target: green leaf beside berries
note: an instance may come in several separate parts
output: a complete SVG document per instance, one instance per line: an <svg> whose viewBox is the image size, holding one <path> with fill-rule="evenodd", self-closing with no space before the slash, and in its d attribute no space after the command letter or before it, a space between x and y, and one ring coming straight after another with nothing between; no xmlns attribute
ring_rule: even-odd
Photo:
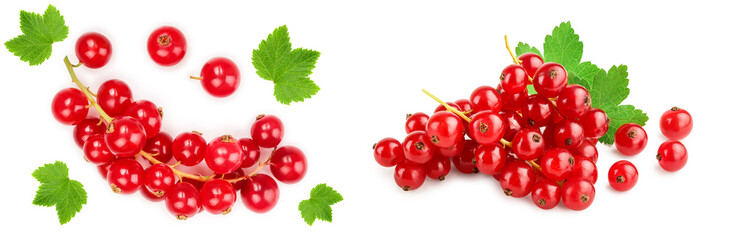
<svg viewBox="0 0 729 240"><path fill-rule="evenodd" d="M317 93L320 89L309 77L313 72L316 63L320 55L318 51L300 48L292 49L287 26L285 25L277 28L264 40L259 44L259 48L253 51L252 61L254 66L257 70L257 74L262 78L274 82L274 94L276 98L280 103L288 105L292 102L301 102Z"/></svg>
<svg viewBox="0 0 729 240"><path fill-rule="evenodd" d="M47 164L35 170L32 175L35 179L41 183L36 193L33 203L35 205L49 207L55 206L57 212L59 223L63 225L68 222L74 217L76 213L80 212L83 205L87 204L87 194L80 182L68 178L68 168L66 164L57 160L54 164Z"/></svg>
<svg viewBox="0 0 729 240"><path fill-rule="evenodd" d="M298 208L301 213L302 217L307 224L311 226L316 219L323 220L323 221L332 222L332 210L330 206L343 200L343 197L337 191L323 183L313 188L310 193L310 199L302 200L299 204Z"/></svg>
<svg viewBox="0 0 729 240"><path fill-rule="evenodd" d="M608 132L598 140L603 143L611 145L614 141L614 135L618 127L626 123L635 123L644 126L648 119L647 114L631 105L620 105L628 96L630 91L628 87L628 73L626 65L613 66L607 71L588 61L582 62L583 44L569 22L565 22L554 28L551 35L545 36L544 51L544 62L559 62L568 72L569 83L582 85L589 91L592 98L592 106L604 110L610 119ZM515 50L518 55L528 52L532 52L541 55L538 49L527 44L519 42Z"/></svg>
<svg viewBox="0 0 729 240"><path fill-rule="evenodd" d="M5 42L5 47L16 56L20 57L20 61L28 62L31 66L41 64L51 56L52 48L53 43L62 41L67 38L69 31L68 26L65 25L65 20L58 10L50 4L43 14L34 13L20 10L20 28L23 34Z"/></svg>

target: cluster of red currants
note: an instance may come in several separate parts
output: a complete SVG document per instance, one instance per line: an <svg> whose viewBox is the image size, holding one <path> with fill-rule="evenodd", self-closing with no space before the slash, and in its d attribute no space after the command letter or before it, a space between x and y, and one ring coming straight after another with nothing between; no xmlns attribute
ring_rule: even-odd
<svg viewBox="0 0 729 240"><path fill-rule="evenodd" d="M560 64L551 62L544 63L541 57L532 53L527 53L514 60L520 64L512 64L503 69L498 87L480 86L472 92L469 99L462 99L446 104L426 91L425 92L441 104L430 117L424 113L417 113L407 116L405 127L408 134L402 143L393 138L384 138L374 146L374 157L380 165L387 167L395 166L395 182L404 190L418 189L424 182L426 177L442 180L450 172L451 161L458 171L465 173L480 173L491 175L499 181L504 193L508 196L519 198L531 195L534 202L539 208L552 209L561 201L570 209L582 210L590 206L594 198L597 175L596 163L598 154L595 144L608 130L609 120L605 112L600 109L591 107L590 93L581 85L568 85L568 74ZM532 84L537 94L529 95L527 89L528 84Z"/></svg>
<svg viewBox="0 0 729 240"><path fill-rule="evenodd" d="M132 92L125 82L118 80L109 80L101 84L96 94L91 93L77 78L67 57L65 62L73 81L79 87L60 90L52 100L52 114L60 123L74 126L74 140L83 150L85 160L96 165L115 193L130 194L140 191L144 197L152 201L165 201L169 211L179 219L183 220L193 216L204 209L214 214L227 214L235 203L238 190L245 206L254 212L263 213L273 208L278 200L279 192L277 183L274 178L283 183L290 184L300 181L306 173L307 163L304 153L295 146L279 146L284 134L284 127L280 119L272 115L259 115L250 128L250 138L235 139L230 135L225 135L206 141L199 132L184 132L173 138L161 130L163 114L161 109L149 100L133 100ZM198 173L188 173L177 168L178 165L191 166L202 165L202 161L215 175L205 176ZM260 160L261 148L273 148L272 152L266 161ZM258 172L267 166L274 177ZM93 106L99 117L89 113ZM175 164L168 165L173 159L177 160Z"/></svg>

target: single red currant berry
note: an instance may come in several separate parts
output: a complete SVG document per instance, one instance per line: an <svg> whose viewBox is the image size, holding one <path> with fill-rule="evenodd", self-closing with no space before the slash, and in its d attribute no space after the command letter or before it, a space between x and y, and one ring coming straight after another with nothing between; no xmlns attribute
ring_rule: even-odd
<svg viewBox="0 0 729 240"><path fill-rule="evenodd" d="M627 191L633 188L636 184L638 180L639 176L638 172L635 166L630 162L626 160L621 160L614 163L610 168L608 174L608 179L611 187L616 190L621 191Z"/></svg>
<svg viewBox="0 0 729 240"><path fill-rule="evenodd" d="M529 76L533 77L535 74L537 70L544 62L542 58L538 55L534 53L525 53L521 55L517 58L521 61L521 66L523 66Z"/></svg>
<svg viewBox="0 0 729 240"><path fill-rule="evenodd" d="M230 183L221 179L211 179L204 184L200 191L200 199L203 207L209 212L213 214L228 214L232 209L232 207L236 200L236 191Z"/></svg>
<svg viewBox="0 0 729 240"><path fill-rule="evenodd" d="M232 180L236 179L239 181L233 182L231 184L235 190L241 190L243 186L244 180L238 180L243 177L246 176L245 171L241 168L240 168L238 169L232 173L226 174L216 174L215 173L214 178L218 178L226 180Z"/></svg>
<svg viewBox="0 0 729 240"><path fill-rule="evenodd" d="M112 50L110 41L102 34L94 32L89 32L80 36L76 41L75 48L76 56L83 65L89 68L95 69L100 68L107 64L111 56Z"/></svg>
<svg viewBox="0 0 729 240"><path fill-rule="evenodd" d="M500 76L500 83L503 90L510 93L514 94L522 92L526 88L528 81L528 77L525 68L520 65L512 64L504 68Z"/></svg>
<svg viewBox="0 0 729 240"><path fill-rule="evenodd" d="M299 148L292 146L284 146L275 150L272 154L270 164L271 162L270 168L271 172L276 179L283 183L292 184L300 181L304 176L307 169L307 161L305 155Z"/></svg>
<svg viewBox="0 0 729 240"><path fill-rule="evenodd" d="M625 155L630 156L635 155L639 153L646 147L647 143L647 135L644 129L640 125L633 123L626 123L618 128L615 134L615 145L618 151Z"/></svg>
<svg viewBox="0 0 729 240"><path fill-rule="evenodd" d="M165 200L166 196L167 195L158 196L160 197L157 196L151 191L144 186L143 185L140 189L141 195L146 199L153 202L157 202Z"/></svg>
<svg viewBox="0 0 729 240"><path fill-rule="evenodd" d="M106 130L106 126L100 119L95 117L91 117L84 120L75 126L73 132L74 140L79 147L83 148L84 143L86 142L89 137L99 134L103 134Z"/></svg>
<svg viewBox="0 0 729 240"><path fill-rule="evenodd" d="M104 140L104 136L101 134L90 136L84 145L83 150L85 159L90 162L94 164L99 165L107 163L112 161L117 158L111 152L108 148Z"/></svg>
<svg viewBox="0 0 729 240"><path fill-rule="evenodd" d="M480 144L493 144L498 142L502 139L504 135L506 130L504 122L500 115L495 112L489 110L485 110L477 113L473 115L470 122L468 126L470 132L473 140Z"/></svg>
<svg viewBox="0 0 729 240"><path fill-rule="evenodd" d="M571 150L571 152L575 157L578 156L582 156L587 158L595 163L598 159L598 151L595 145L590 142L586 141L584 141L581 145L576 148Z"/></svg>
<svg viewBox="0 0 729 240"><path fill-rule="evenodd" d="M520 159L524 159L533 160L539 158L543 154L546 145L545 140L542 136L537 130L529 129L522 129L517 132L514 137L512 144L512 149L515 155Z"/></svg>
<svg viewBox="0 0 729 240"><path fill-rule="evenodd" d="M497 144L488 144L484 145L480 145L476 148L475 153L476 166L481 173L488 175L492 175L501 172L507 163L506 150L505 152L504 148Z"/></svg>
<svg viewBox="0 0 729 240"><path fill-rule="evenodd" d="M495 89L489 86L480 86L473 91L471 95L469 100L472 102L474 111L478 112L486 110L491 110L497 112L501 110L502 106L502 102L501 97Z"/></svg>
<svg viewBox="0 0 729 240"><path fill-rule="evenodd" d="M523 118L524 118L529 126L538 127L546 126L549 122L555 112L554 108L551 102L546 98L536 94L528 97L527 101L523 106L521 110Z"/></svg>
<svg viewBox="0 0 729 240"><path fill-rule="evenodd" d="M461 153L463 150L465 146L465 137L463 136L462 135L460 140L458 140L456 144L450 147L446 148L436 148L436 155L442 156L447 158L454 157Z"/></svg>
<svg viewBox="0 0 729 240"><path fill-rule="evenodd" d="M575 164L571 173L569 177L572 178L579 178L590 181L593 184L595 184L597 180L598 174L597 168L594 162L587 158L583 156L574 156Z"/></svg>
<svg viewBox="0 0 729 240"><path fill-rule="evenodd" d="M188 166L192 166L196 165L201 162L204 158L206 153L207 144L205 140L200 133L196 132L185 132L178 135L173 141L172 150L174 158L183 165Z"/></svg>
<svg viewBox="0 0 729 240"><path fill-rule="evenodd" d="M598 108L592 108L580 118L578 122L584 129L584 134L586 138L597 138L601 137L608 131L610 120L604 111Z"/></svg>
<svg viewBox="0 0 729 240"><path fill-rule="evenodd" d="M565 179L569 176L572 171L575 164L575 159L569 151L563 148L554 148L545 152L540 158L540 163L542 171L546 178L555 181L561 181Z"/></svg>
<svg viewBox="0 0 729 240"><path fill-rule="evenodd" d="M680 141L674 140L668 140L660 145L656 157L658 161L660 166L665 170L670 172L674 172L679 170L683 168L687 162L688 156L687 151L685 147Z"/></svg>
<svg viewBox="0 0 729 240"><path fill-rule="evenodd" d="M180 220L185 220L196 215L200 211L202 207L198 190L191 183L185 182L180 182L170 189L166 195L165 202L168 210Z"/></svg>
<svg viewBox="0 0 729 240"><path fill-rule="evenodd" d="M414 131L425 131L426 129L426 125L429 118L430 117L426 114L421 112L416 112L418 113L411 114L407 114L406 116L405 129L407 134L408 134Z"/></svg>
<svg viewBox="0 0 729 240"><path fill-rule="evenodd" d="M128 85L123 81L112 79L101 84L97 92L97 101L99 105L109 116L114 117L122 116L133 102L132 93Z"/></svg>
<svg viewBox="0 0 729 240"><path fill-rule="evenodd" d="M414 131L407 135L402 144L403 152L406 159L418 164L423 164L428 161L432 159L436 152L435 148L432 144L425 131Z"/></svg>
<svg viewBox="0 0 729 240"><path fill-rule="evenodd" d="M460 118L455 113L447 111L441 111L433 114L428 120L426 127L426 131L432 144L437 147L446 148L455 145L457 141L461 140L464 132L464 127Z"/></svg>
<svg viewBox="0 0 729 240"><path fill-rule="evenodd" d="M106 133L104 136L105 141L110 151L119 157L130 157L139 153L145 145L147 139L143 126L136 119L129 117L120 117L112 120L107 129Z"/></svg>
<svg viewBox="0 0 729 240"><path fill-rule="evenodd" d="M131 194L137 192L144 183L144 169L136 160L125 158L116 160L109 168L107 175L107 179L113 192L124 194Z"/></svg>
<svg viewBox="0 0 729 240"><path fill-rule="evenodd" d="M556 182L544 179L536 182L533 187L531 194L532 201L534 202L536 206L540 208L545 210L554 208L558 205L561 199L561 191L560 187Z"/></svg>
<svg viewBox="0 0 729 240"><path fill-rule="evenodd" d="M153 61L162 66L172 66L180 62L186 54L186 40L181 31L174 27L170 26L163 26L153 31L149 36L147 43L147 50Z"/></svg>
<svg viewBox="0 0 729 240"><path fill-rule="evenodd" d="M75 88L67 88L58 92L54 97L52 101L52 112L56 120L65 125L77 125L86 119L88 112L88 108L89 103L82 91Z"/></svg>
<svg viewBox="0 0 729 240"><path fill-rule="evenodd" d="M465 140L465 145L463 151L456 156L452 158L453 163L456 169L457 170L462 173L469 174L478 173L479 171L476 165L475 151L479 144L470 139Z"/></svg>
<svg viewBox="0 0 729 240"><path fill-rule="evenodd" d="M205 90L206 91L213 96L221 98L229 96L235 92L240 83L240 75L239 70L234 62L227 58L221 57L217 57L211 59L203 65L200 75L202 85Z"/></svg>
<svg viewBox="0 0 729 240"><path fill-rule="evenodd" d="M157 107L154 103L146 100L137 100L131 104L125 113L125 116L128 116L134 118L141 123L145 130L147 137L151 138L157 135L160 131L162 118L161 109Z"/></svg>
<svg viewBox="0 0 729 240"><path fill-rule="evenodd" d="M257 174L248 180L244 180L243 186L241 190L241 199L245 206L250 210L257 213L264 213L270 211L277 203L279 196L279 189L275 180L266 174Z"/></svg>
<svg viewBox="0 0 729 240"><path fill-rule="evenodd" d="M172 159L173 153L173 139L167 132L161 132L152 138L148 138L143 149L146 152L152 155L157 160L163 163L168 163Z"/></svg>
<svg viewBox="0 0 729 240"><path fill-rule="evenodd" d="M499 84L496 89L500 96L502 100L502 110L521 111L522 107L526 102L529 95L525 87L523 91L516 93L511 93L504 91L506 90L501 89L501 85Z"/></svg>
<svg viewBox="0 0 729 240"><path fill-rule="evenodd" d="M238 141L242 151L242 155L241 168L247 168L252 166L259 161L260 153L260 147L250 138L240 138Z"/></svg>
<svg viewBox="0 0 729 240"><path fill-rule="evenodd" d="M670 139L676 140L680 140L688 136L692 129L693 123L691 115L684 109L681 109L677 107L673 107L662 114L660 121L660 128L664 136Z"/></svg>
<svg viewBox="0 0 729 240"><path fill-rule="evenodd" d="M559 112L567 119L576 120L580 118L586 114L591 108L592 101L589 93L583 86L574 84L572 85L568 85L560 94L557 98L556 103L556 107Z"/></svg>
<svg viewBox="0 0 729 240"><path fill-rule="evenodd" d="M257 145L262 148L272 148L277 146L281 141L283 137L284 132L284 128L283 124L279 118L273 115L263 115L263 114L256 117L256 119L252 125L250 131L252 138Z"/></svg>
<svg viewBox="0 0 729 240"><path fill-rule="evenodd" d="M151 191L155 196L159 197L164 196L167 191L175 185L176 181L175 175L171 168L165 164L161 163L159 164L155 164L151 166L144 171L144 184L147 190Z"/></svg>
<svg viewBox="0 0 729 240"><path fill-rule="evenodd" d="M381 140L373 146L374 152L374 157L378 164L384 167L391 167L397 165L401 161L405 159L401 143L397 140L390 137L388 137Z"/></svg>
<svg viewBox="0 0 729 240"><path fill-rule="evenodd" d="M434 111L434 113L435 113L443 111L448 111L448 109L444 106L440 104L439 104ZM462 111L458 105L452 102L446 102L449 106L459 111Z"/></svg>
<svg viewBox="0 0 729 240"><path fill-rule="evenodd" d="M530 193L534 184L536 176L532 167L524 161L514 161L507 164L500 175L500 184L505 195L517 198L524 197Z"/></svg>
<svg viewBox="0 0 729 240"><path fill-rule="evenodd" d="M557 63L552 62L548 62L540 66L535 73L533 81L534 88L539 95L546 98L553 98L558 96L568 84L568 76L566 71L563 66Z"/></svg>
<svg viewBox="0 0 729 240"><path fill-rule="evenodd" d="M235 139L230 135L224 135L215 139L209 143L206 150L205 161L208 167L214 172L220 174L225 174L233 172L240 167L242 160L242 150L236 139Z"/></svg>
<svg viewBox="0 0 729 240"><path fill-rule="evenodd" d="M97 169L100 174L104 180L106 180L110 166L117 160L113 160L104 164L98 165L97 164Z"/></svg>
<svg viewBox="0 0 729 240"><path fill-rule="evenodd" d="M581 145L584 140L584 130L580 124L572 120L566 119L555 124L552 130L552 138L556 146L572 150L576 148Z"/></svg>
<svg viewBox="0 0 729 240"><path fill-rule="evenodd" d="M585 209L589 207L592 203L594 199L595 195L595 190L593 185L589 181L577 178L570 178L563 184L562 189L562 198L564 205L568 208L576 211L580 211Z"/></svg>
<svg viewBox="0 0 729 240"><path fill-rule="evenodd" d="M426 176L426 170L423 164L417 164L410 161L401 161L395 168L394 178L397 185L405 191L414 190L420 187L424 183Z"/></svg>
<svg viewBox="0 0 729 240"><path fill-rule="evenodd" d="M459 99L454 102L465 115L469 117L475 113L473 110L473 103L471 103L471 101L467 99ZM464 113L467 112L469 113Z"/></svg>
<svg viewBox="0 0 729 240"><path fill-rule="evenodd" d="M521 127L525 127L527 123L519 114L513 111L509 110L505 110L500 112L499 114L504 121L505 130L503 138L507 141L512 141L515 133L523 128Z"/></svg>
<svg viewBox="0 0 729 240"><path fill-rule="evenodd" d="M451 166L451 162L448 157L440 156L436 155L434 158L424 164L425 171L427 176L432 179L437 179L441 181L445 180L445 176L450 172Z"/></svg>

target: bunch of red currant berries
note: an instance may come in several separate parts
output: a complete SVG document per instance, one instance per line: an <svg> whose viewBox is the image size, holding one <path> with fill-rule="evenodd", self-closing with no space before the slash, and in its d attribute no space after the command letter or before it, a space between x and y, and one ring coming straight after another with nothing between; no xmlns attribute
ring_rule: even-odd
<svg viewBox="0 0 729 240"><path fill-rule="evenodd" d="M307 163L304 153L295 146L279 146L284 134L284 127L280 119L272 115L259 115L250 130L250 138L236 139L230 135L224 135L207 141L196 131L182 133L173 139L169 134L161 131L163 111L150 101L134 99L128 85L119 80L110 80L103 83L95 94L80 82L73 71L74 67L67 58L64 60L73 81L79 88L67 88L58 92L52 102L52 113L60 123L74 126L74 140L83 150L85 160L96 165L115 193L130 194L140 191L144 197L152 201L165 201L169 211L179 219L183 220L193 216L204 209L214 214L228 214L237 198L237 190L245 206L254 212L263 213L273 208L279 197L278 185L274 178L283 183L290 184L300 181L306 173ZM196 173L189 173L179 169L177 165L190 166L201 165L204 159L205 164L214 174L207 176ZM261 148L273 148L272 153L265 161L261 160ZM80 58L84 64L95 63L95 58ZM273 178L259 171L268 168ZM91 33L83 35L79 41L87 41ZM89 111L93 106L99 117ZM77 47L77 53L87 51ZM173 159L177 161L173 164L169 164Z"/></svg>

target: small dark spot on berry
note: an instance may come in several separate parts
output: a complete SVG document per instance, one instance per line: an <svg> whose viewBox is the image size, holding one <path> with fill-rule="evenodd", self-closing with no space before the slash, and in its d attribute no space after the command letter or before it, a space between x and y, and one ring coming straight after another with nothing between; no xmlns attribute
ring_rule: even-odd
<svg viewBox="0 0 729 240"><path fill-rule="evenodd" d="M473 157L472 160L472 164L476 164L477 162L475 157Z"/></svg>
<svg viewBox="0 0 729 240"><path fill-rule="evenodd" d="M625 181L625 177L621 176L617 176L616 178L616 182L619 183L624 183Z"/></svg>
<svg viewBox="0 0 729 240"><path fill-rule="evenodd" d="M556 78L558 76L558 72L554 69L553 69L549 71L549 74L550 78Z"/></svg>
<svg viewBox="0 0 729 240"><path fill-rule="evenodd" d="M111 123L107 126L106 133L113 133L114 131L114 125L115 124Z"/></svg>
<svg viewBox="0 0 729 240"><path fill-rule="evenodd" d="M574 157L570 157L569 156L568 161L570 165L574 165L575 164L575 160Z"/></svg>
<svg viewBox="0 0 729 240"><path fill-rule="evenodd" d="M377 143L373 144L372 148L373 150L376 149Z"/></svg>
<svg viewBox="0 0 729 240"><path fill-rule="evenodd" d="M528 123L530 126L534 126L536 124L534 120L530 119L528 119Z"/></svg>
<svg viewBox="0 0 729 240"><path fill-rule="evenodd" d="M637 136L637 132L634 130L629 130L628 133L628 137L631 138L635 138Z"/></svg>
<svg viewBox="0 0 729 240"><path fill-rule="evenodd" d="M590 198L587 194L582 194L580 198L580 200L584 203L588 202Z"/></svg>
<svg viewBox="0 0 729 240"><path fill-rule="evenodd" d="M571 138L567 138L565 141L565 145L569 146L572 145L573 141Z"/></svg>
<svg viewBox="0 0 729 240"><path fill-rule="evenodd" d="M264 117L265 115L266 114L261 114L257 116L256 119L257 120L258 120Z"/></svg>
<svg viewBox="0 0 729 240"><path fill-rule="evenodd" d="M609 118L608 117L606 123L607 121L607 125L609 125L611 123L611 119Z"/></svg>
<svg viewBox="0 0 729 240"><path fill-rule="evenodd" d="M415 145L416 149L419 150L423 150L425 146L426 145L422 142L416 142Z"/></svg>
<svg viewBox="0 0 729 240"><path fill-rule="evenodd" d="M437 136L433 135L432 137L431 135L431 142L432 142L437 145L438 143L439 145L439 138Z"/></svg>
<svg viewBox="0 0 729 240"><path fill-rule="evenodd" d="M405 191L408 191L412 188L408 186L404 186L401 188Z"/></svg>
<svg viewBox="0 0 729 240"><path fill-rule="evenodd" d="M445 175L442 175L438 177L439 182L440 181L444 181L445 179Z"/></svg>
<svg viewBox="0 0 729 240"><path fill-rule="evenodd" d="M546 205L546 201L543 199L539 199L538 201L538 205L540 206L544 206Z"/></svg>
<svg viewBox="0 0 729 240"><path fill-rule="evenodd" d="M488 131L489 127L488 125L482 122L480 123L479 124L479 131L482 133L484 133Z"/></svg>
<svg viewBox="0 0 729 240"><path fill-rule="evenodd" d="M663 160L662 159L662 157L660 153L659 152L656 156L656 159L659 161Z"/></svg>
<svg viewBox="0 0 729 240"><path fill-rule="evenodd" d="M472 173L479 173L479 172L478 168L474 167L472 170Z"/></svg>
<svg viewBox="0 0 729 240"><path fill-rule="evenodd" d="M513 194L513 192L509 189L504 189L503 191L506 196L512 196Z"/></svg>
<svg viewBox="0 0 729 240"><path fill-rule="evenodd" d="M505 79L505 75L503 72L500 76L500 80L503 81Z"/></svg>
<svg viewBox="0 0 729 240"><path fill-rule="evenodd" d="M164 35L159 36L157 40L157 41L160 46L166 46L170 44L171 40L170 36L166 34L162 34Z"/></svg>
<svg viewBox="0 0 729 240"><path fill-rule="evenodd" d="M409 113L407 114L406 115L406 120L410 118L410 117L413 115Z"/></svg>
<svg viewBox="0 0 729 240"><path fill-rule="evenodd" d="M681 109L679 108L675 106L671 108L671 111L677 111Z"/></svg>
<svg viewBox="0 0 729 240"><path fill-rule="evenodd" d="M536 143L542 142L541 141L542 137L539 135L538 134L534 134L532 137L532 141Z"/></svg>
<svg viewBox="0 0 729 240"><path fill-rule="evenodd" d="M590 106L591 104L591 98L588 94L588 96L585 96L584 101L584 105L586 106Z"/></svg>

